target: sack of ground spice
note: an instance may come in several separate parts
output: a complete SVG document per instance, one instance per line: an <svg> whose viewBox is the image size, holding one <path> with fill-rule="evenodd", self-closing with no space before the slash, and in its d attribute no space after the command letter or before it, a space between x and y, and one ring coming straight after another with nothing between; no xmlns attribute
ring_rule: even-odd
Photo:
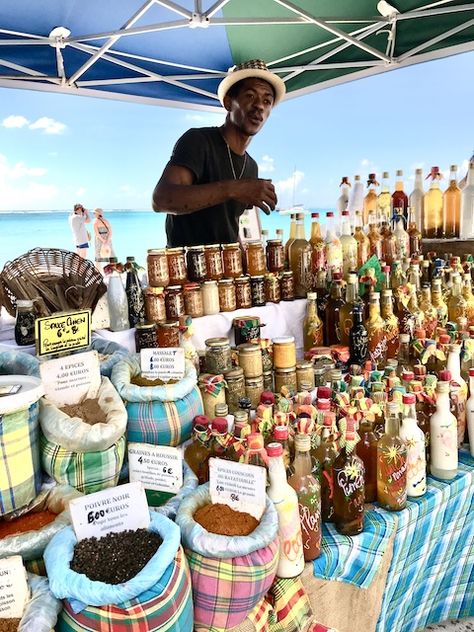
<svg viewBox="0 0 474 632"><path fill-rule="evenodd" d="M122 400L107 377L102 377L101 384L97 398L85 400L82 404L59 408L44 398L40 401L40 421L42 433L40 440L41 459L44 470L58 482L68 484L85 493L95 492L117 484L125 453L127 416Z"/></svg>
<svg viewBox="0 0 474 632"><path fill-rule="evenodd" d="M275 577L278 561L278 517L272 502L268 499L260 522L248 536L233 536L217 535L206 530L195 520L195 513L201 508L211 503L208 484L200 486L181 502L175 521L181 528L182 540L190 567L192 580L195 622L197 627L214 632L229 629L241 624L268 591Z"/></svg>
<svg viewBox="0 0 474 632"><path fill-rule="evenodd" d="M67 527L55 536L45 551L45 560L52 593L63 600L63 609L56 628L57 632L69 632L83 630L95 631L127 629L150 632L193 632L192 596L189 570L184 553L180 545L180 532L178 526L164 516L153 512L149 530L161 536L162 542L155 554L137 574L125 583L115 584L93 581L71 569L71 562L77 540L71 527ZM135 551L130 549L129 554L132 561Z"/></svg>
<svg viewBox="0 0 474 632"><path fill-rule="evenodd" d="M26 605L25 610L19 624L18 632L50 632L55 629L59 613L61 609L61 603L50 591L48 579L28 573L28 582L31 592L31 596Z"/></svg>
<svg viewBox="0 0 474 632"><path fill-rule="evenodd" d="M137 354L123 359L114 366L111 378L112 382L124 401L128 416L127 436L129 441L162 445L177 446L190 438L192 429L192 419L203 412L202 399L197 384L197 375L196 370L190 361L186 361L185 375L183 379L174 384L153 386L140 386L132 382L139 380L141 375L140 358Z"/></svg>

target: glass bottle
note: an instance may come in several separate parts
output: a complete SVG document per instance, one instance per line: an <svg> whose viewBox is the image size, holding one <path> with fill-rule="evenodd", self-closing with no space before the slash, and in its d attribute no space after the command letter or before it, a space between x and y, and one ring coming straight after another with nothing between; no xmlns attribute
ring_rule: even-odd
<svg viewBox="0 0 474 632"><path fill-rule="evenodd" d="M16 300L16 317L14 333L15 341L18 346L26 346L35 344L35 328L36 312L34 306L34 302L30 300Z"/></svg>
<svg viewBox="0 0 474 632"><path fill-rule="evenodd" d="M270 483L268 490L268 495L274 504L278 514L280 551L276 575L280 578L291 578L296 577L304 571L304 561L298 499L296 492L288 483L286 477L286 470L283 460L283 447L278 443L271 443L267 446L268 460L268 472Z"/></svg>
<svg viewBox="0 0 474 632"><path fill-rule="evenodd" d="M326 247L324 239L322 237L318 211L311 214L312 221L311 228L310 244L312 249L311 260L312 258L311 268L313 280L313 284L317 273L326 269Z"/></svg>
<svg viewBox="0 0 474 632"><path fill-rule="evenodd" d="M461 192L457 182L457 165L450 165L450 180L448 188L445 191L443 195L443 238L459 238L460 234Z"/></svg>
<svg viewBox="0 0 474 632"><path fill-rule="evenodd" d="M448 320L448 307L444 299L442 288L442 281L438 278L434 278L432 281L432 303L435 308L437 312L438 326L445 327Z"/></svg>
<svg viewBox="0 0 474 632"><path fill-rule="evenodd" d="M349 203L349 207L351 215L351 221L353 224L354 218L354 213L358 211L362 212L364 205L364 186L362 181L360 175L354 175L354 185L350 197Z"/></svg>
<svg viewBox="0 0 474 632"><path fill-rule="evenodd" d="M362 302L359 296L359 290L358 277L356 273L348 273L345 297L345 303L341 307L339 313L339 327L341 344L345 346L349 346L349 337L353 322L352 317L353 306Z"/></svg>
<svg viewBox="0 0 474 632"><path fill-rule="evenodd" d="M410 357L410 335L405 333L400 333L399 338L399 342L397 374L400 376L402 375L403 371L411 370L412 364Z"/></svg>
<svg viewBox="0 0 474 632"><path fill-rule="evenodd" d="M376 179L376 173L372 173L368 175L367 185L368 189L367 193L364 198L363 219L363 224L367 226L368 222L369 214L376 212L377 206L378 192L378 188L379 184Z"/></svg>
<svg viewBox="0 0 474 632"><path fill-rule="evenodd" d="M472 291L472 282L470 274L464 274L462 278L463 278L463 287L462 291L463 297L466 301L465 308L465 315L468 321L468 327L474 326L474 295Z"/></svg>
<svg viewBox="0 0 474 632"><path fill-rule="evenodd" d="M422 229L424 225L423 221L424 211L424 204L423 171L420 167L415 170L415 181L414 188L409 197L409 205L412 210L413 221L419 231Z"/></svg>
<svg viewBox="0 0 474 632"><path fill-rule="evenodd" d="M398 305L397 316L399 323L399 329L400 333L404 333L409 334L410 340L413 336L415 327L415 319L413 314L410 310L408 306L411 297L410 293L409 295L399 293L398 298Z"/></svg>
<svg viewBox="0 0 474 632"><path fill-rule="evenodd" d="M393 293L391 289L382 289L381 306L381 315L384 320L386 333L387 345L387 358L397 358L399 346L399 329L398 320L393 311Z"/></svg>
<svg viewBox="0 0 474 632"><path fill-rule="evenodd" d="M382 176L381 189L377 199L377 214L380 221L389 222L391 217L391 199L389 179L389 172L383 172ZM370 217L369 222L370 224Z"/></svg>
<svg viewBox="0 0 474 632"><path fill-rule="evenodd" d="M382 236L379 230L375 215L370 213L369 218L369 229L367 237L368 237L370 246L369 251L370 256L375 255L381 261L383 257L382 244Z"/></svg>
<svg viewBox="0 0 474 632"><path fill-rule="evenodd" d="M460 361L461 345L457 344L450 344L448 347L448 354L446 368L451 374L451 386L456 386L455 397L450 393L451 400L455 399L454 403L456 411L455 415L457 419L458 441L458 449L463 443L466 425L466 405L468 394L468 390L467 383L461 375L461 365Z"/></svg>
<svg viewBox="0 0 474 632"><path fill-rule="evenodd" d="M311 451L311 455L319 464L318 468L320 477L321 493L321 516L323 522L332 522L334 513L333 498L334 479L333 476L333 465L338 453L333 433L333 429L335 425L335 412L325 411L323 421L323 428L320 443L318 447Z"/></svg>
<svg viewBox="0 0 474 632"><path fill-rule="evenodd" d="M407 448L407 497L418 497L424 495L426 491L426 469L425 438L424 434L417 422L416 407L416 396L412 393L403 394L403 405L402 424L400 430L400 437L405 441Z"/></svg>
<svg viewBox="0 0 474 632"><path fill-rule="evenodd" d="M204 416L197 416L193 423L193 433L192 442L186 448L184 454L184 459L198 479L199 486L209 481L209 466L208 462L210 455L210 448L209 443L210 435L208 426L209 420Z"/></svg>
<svg viewBox="0 0 474 632"><path fill-rule="evenodd" d="M145 321L145 303L143 291L141 287L136 269L134 263L134 257L127 257L127 263L126 284L125 289L127 297L128 311L128 316L130 327L135 327L136 325Z"/></svg>
<svg viewBox="0 0 474 632"><path fill-rule="evenodd" d="M427 238L436 238L442 236L443 216L443 195L439 187L439 182L441 175L438 167L432 167L429 176L431 179L431 184L429 189L424 196L424 221L423 236Z"/></svg>
<svg viewBox="0 0 474 632"><path fill-rule="evenodd" d="M357 244L357 268L359 268L369 259L370 253L370 241L366 234L364 233L362 224L362 220L360 212L355 212L355 227L354 238Z"/></svg>
<svg viewBox="0 0 474 632"><path fill-rule="evenodd" d="M383 224L384 228L382 244L382 257L387 265L391 265L396 259L396 240L393 234L389 224Z"/></svg>
<svg viewBox="0 0 474 632"><path fill-rule="evenodd" d="M364 486L364 465L361 459L356 455L356 446L358 439L355 429L355 421L351 416L345 420L341 420L340 424L341 436L339 440L340 446L340 451L333 464L334 480L334 521L337 531L344 535L357 535L363 531L365 491Z"/></svg>
<svg viewBox="0 0 474 632"><path fill-rule="evenodd" d="M430 260L423 259L422 263L420 284L421 282L422 286L424 284L429 284L431 283L431 279Z"/></svg>
<svg viewBox="0 0 474 632"><path fill-rule="evenodd" d="M356 452L358 457L363 461L365 472L365 503L374 502L377 500L377 448L378 438L374 432L372 421L364 416L360 419L359 426L360 441L356 444Z"/></svg>
<svg viewBox="0 0 474 632"><path fill-rule="evenodd" d="M303 337L304 351L309 351L311 348L323 345L323 324L321 319L318 314L317 305L316 301L317 297L316 293L308 292L307 297L306 315L303 322Z"/></svg>
<svg viewBox="0 0 474 632"><path fill-rule="evenodd" d="M339 186L341 191L341 193L338 199L338 211L341 213L348 210L349 204L349 198L351 185L347 176L343 176L341 182Z"/></svg>
<svg viewBox="0 0 474 632"><path fill-rule="evenodd" d="M348 209L341 212L342 224L340 241L342 249L343 265L343 278L346 279L349 272L355 270L358 262L358 243L351 234L351 227Z"/></svg>
<svg viewBox="0 0 474 632"><path fill-rule="evenodd" d="M320 317L324 323L327 304L329 298L329 294L327 284L327 275L325 270L321 270L317 272L314 283L314 289L316 293L317 297L317 305L318 313Z"/></svg>
<svg viewBox="0 0 474 632"><path fill-rule="evenodd" d="M130 328L128 317L128 306L127 295L120 275L114 264L108 276L107 299L110 322L110 331L122 331Z"/></svg>
<svg viewBox="0 0 474 632"><path fill-rule="evenodd" d="M341 308L344 304L344 300L342 296L342 288L341 273L334 273L330 291L330 295L327 304L325 314L325 321L324 334L325 344L329 346L340 343L340 333L339 326L340 320L339 313Z"/></svg>
<svg viewBox="0 0 474 632"><path fill-rule="evenodd" d="M424 320L424 315L423 311L419 308L418 303L418 299L415 285L410 285L409 294L408 308L413 317L414 321L414 328L413 333L418 328L422 328Z"/></svg>
<svg viewBox="0 0 474 632"><path fill-rule="evenodd" d="M319 482L312 474L312 462L310 454L311 440L310 435L297 433L294 441L295 451L295 457L293 463L293 473L287 483L297 492L303 543L303 549L305 562L312 561L320 555L321 549L321 490Z"/></svg>
<svg viewBox="0 0 474 632"><path fill-rule="evenodd" d="M471 162L469 166L466 182L466 184L462 190L461 199L461 210L460 233L461 239L469 239L474 238L474 162Z"/></svg>
<svg viewBox="0 0 474 632"><path fill-rule="evenodd" d="M367 359L368 355L368 333L364 323L364 309L362 304L358 303L353 306L352 313L352 326L349 335L349 340L350 362L352 364L363 366Z"/></svg>
<svg viewBox="0 0 474 632"><path fill-rule="evenodd" d="M377 448L377 496L379 504L385 509L391 511L397 511L402 509L406 506L407 492L407 448L405 443L399 435L399 404L395 402L388 402L388 413L385 424L385 432L379 440Z"/></svg>
<svg viewBox="0 0 474 632"><path fill-rule="evenodd" d="M415 395L416 399L415 405L417 421L420 428L423 431L425 439L425 455L426 463L429 464L430 454L429 441L430 443L430 420L431 416L435 410L435 403L433 398L424 389L422 381L418 378L409 384L409 391ZM422 369L426 369L423 365Z"/></svg>
<svg viewBox="0 0 474 632"><path fill-rule="evenodd" d="M338 272L342 272L343 263L342 254L342 247L340 239L337 236L334 221L334 213L330 211L326 212L327 230L325 240L325 252L328 272L331 278L334 273Z"/></svg>
<svg viewBox="0 0 474 632"><path fill-rule="evenodd" d="M379 368L383 368L386 362L387 346L387 338L385 328L385 323L380 313L380 294L377 292L372 292L369 298L369 317L366 323L368 338L368 349L369 359Z"/></svg>
<svg viewBox="0 0 474 632"><path fill-rule="evenodd" d="M288 249L289 267L293 271L294 277L295 298L305 298L307 293L311 288L312 283L311 274L311 247L309 243L305 238L304 221L304 214L298 213L296 217L296 233L295 238L290 245Z"/></svg>
<svg viewBox="0 0 474 632"><path fill-rule="evenodd" d="M424 284L421 290L421 295L420 308L423 312L424 316L423 327L426 333L426 338L433 338L438 324L438 311L432 303L431 296L431 288L429 284Z"/></svg>
<svg viewBox="0 0 474 632"><path fill-rule="evenodd" d="M458 465L457 432L457 422L456 417L450 412L450 402L449 398L450 386L449 382L440 380L437 384L436 389L436 411L432 414L430 422L430 468L431 474L437 478L444 480L450 480L456 476Z"/></svg>
<svg viewBox="0 0 474 632"><path fill-rule="evenodd" d="M404 227L404 217L400 209L394 209L394 228L393 235L395 239L395 249L396 259L404 260L411 254L409 249L410 245L409 236Z"/></svg>
<svg viewBox="0 0 474 632"><path fill-rule="evenodd" d="M290 214L290 226L289 237L285 245L285 267L289 270L289 248L291 244L294 240L296 236L296 214Z"/></svg>
<svg viewBox="0 0 474 632"><path fill-rule="evenodd" d="M467 426L469 442L470 453L473 458L474 456L474 368L469 368L469 390L470 396L466 403L466 408Z"/></svg>
<svg viewBox="0 0 474 632"><path fill-rule="evenodd" d="M462 282L459 274L453 274L453 283L450 296L447 301L448 307L448 315L449 321L456 322L459 317L465 316L466 304L462 291Z"/></svg>
<svg viewBox="0 0 474 632"><path fill-rule="evenodd" d="M392 209L400 209L402 215L405 221L409 220L408 219L408 197L404 191L403 174L403 170L397 170L396 173L395 191L392 195Z"/></svg>
<svg viewBox="0 0 474 632"><path fill-rule="evenodd" d="M228 432L228 422L226 418L216 417L211 422L210 430L211 434L209 445L210 456L227 460L232 458L229 448L230 446L230 436Z"/></svg>
<svg viewBox="0 0 474 632"><path fill-rule="evenodd" d="M291 459L290 455L289 436L289 431L288 426L280 425L282 426L275 426L273 430L273 434L271 442L280 444L282 447L282 456L284 465L286 470L290 465L290 461Z"/></svg>
<svg viewBox="0 0 474 632"><path fill-rule="evenodd" d="M267 456L264 444L264 436L258 432L247 434L247 448L244 455L244 463L266 468L267 466Z"/></svg>

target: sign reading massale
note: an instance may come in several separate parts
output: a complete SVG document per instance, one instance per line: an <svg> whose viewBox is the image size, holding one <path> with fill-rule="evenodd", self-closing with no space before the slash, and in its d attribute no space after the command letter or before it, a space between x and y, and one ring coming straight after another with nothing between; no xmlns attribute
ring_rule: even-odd
<svg viewBox="0 0 474 632"><path fill-rule="evenodd" d="M47 317L37 319L35 325L37 355L42 356L49 355L86 348L90 346L91 342L91 309L71 312L64 312Z"/></svg>

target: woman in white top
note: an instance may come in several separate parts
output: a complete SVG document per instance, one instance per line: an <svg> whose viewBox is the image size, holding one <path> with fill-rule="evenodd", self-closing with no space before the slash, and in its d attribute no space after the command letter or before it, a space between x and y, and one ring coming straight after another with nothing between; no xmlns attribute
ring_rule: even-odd
<svg viewBox="0 0 474 632"><path fill-rule="evenodd" d="M73 240L75 244L77 254L86 259L87 250L89 247L90 236L86 228L85 224L91 222L87 209L84 208L82 204L75 204L73 211L69 218L69 222L73 235Z"/></svg>
<svg viewBox="0 0 474 632"><path fill-rule="evenodd" d="M96 208L94 211L94 215L95 219L93 224L95 241L95 264L98 270L102 269L100 263L108 263L110 257L116 256L114 254L112 243L112 228L109 220L105 219L101 208Z"/></svg>

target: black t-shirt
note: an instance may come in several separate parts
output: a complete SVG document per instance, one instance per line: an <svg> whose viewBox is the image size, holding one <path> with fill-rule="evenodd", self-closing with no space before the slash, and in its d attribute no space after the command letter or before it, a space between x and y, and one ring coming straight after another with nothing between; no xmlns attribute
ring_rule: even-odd
<svg viewBox="0 0 474 632"><path fill-rule="evenodd" d="M258 178L258 168L256 162L247 154L241 156L230 150L230 156L225 140L217 127L190 129L178 140L174 148L168 165L188 167L194 175L194 185L234 179L234 171L236 178ZM167 243L168 247L223 243L231 243L238 240L239 228L239 218L245 209L245 205L234 200L229 201L185 215L167 215L166 222Z"/></svg>

